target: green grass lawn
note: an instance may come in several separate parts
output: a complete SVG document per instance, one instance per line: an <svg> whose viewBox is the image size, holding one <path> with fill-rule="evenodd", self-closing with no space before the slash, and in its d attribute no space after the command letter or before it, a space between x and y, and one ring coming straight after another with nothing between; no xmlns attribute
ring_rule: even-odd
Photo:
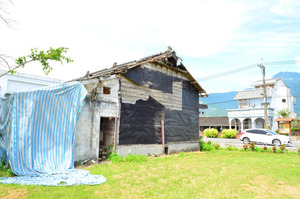
<svg viewBox="0 0 300 199"><path fill-rule="evenodd" d="M220 150L218 151L182 153L179 155L173 155L156 158L150 158L145 162L125 162L117 164L110 163L95 165L83 168L88 170L93 174L102 174L107 178L107 182L101 185L90 186L57 187L35 186L5 185L0 184L0 198L300 198L300 155L294 154L281 154L234 151Z"/></svg>

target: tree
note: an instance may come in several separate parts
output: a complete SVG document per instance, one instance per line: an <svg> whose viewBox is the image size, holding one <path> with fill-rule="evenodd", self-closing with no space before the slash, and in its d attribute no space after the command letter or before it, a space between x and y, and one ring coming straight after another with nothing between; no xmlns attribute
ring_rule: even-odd
<svg viewBox="0 0 300 199"><path fill-rule="evenodd" d="M53 69L50 65L49 61L51 60L54 61L58 61L62 63L65 61L68 63L74 61L70 58L65 56L64 54L65 52L66 54L69 49L65 47L61 47L57 48L51 48L46 51L36 49L38 48L31 49L31 53L29 55L20 57L15 60L16 65L14 66L10 66L8 59L10 57L3 54L0 54L0 65L6 66L7 70L8 71L0 75L0 77L1 77L9 73L12 74L16 73L16 70L21 67L24 68L25 65L31 62L36 61L40 62L41 63L43 67L42 69L47 76ZM6 10L6 6L9 4L13 4L11 0L0 0L0 21L4 23L9 27L11 27L11 26L14 21L5 16L9 14Z"/></svg>
<svg viewBox="0 0 300 199"><path fill-rule="evenodd" d="M0 77L1 77L9 73L12 74L16 73L16 70L21 67L24 68L25 65L31 62L36 61L40 62L41 63L43 67L42 69L47 76L53 69L50 65L49 61L51 60L54 61L58 61L62 63L65 61L68 63L74 61L70 58L65 56L64 53L66 53L69 49L64 47L60 47L55 49L51 48L45 52L44 50L39 51L38 49L31 49L31 53L29 55L20 57L15 60L16 66L10 67L8 63L6 62L8 68L7 72L0 75Z"/></svg>
<svg viewBox="0 0 300 199"><path fill-rule="evenodd" d="M277 111L276 115L278 116L276 117L283 118L288 118L289 117L291 113L287 107L286 109L282 109Z"/></svg>

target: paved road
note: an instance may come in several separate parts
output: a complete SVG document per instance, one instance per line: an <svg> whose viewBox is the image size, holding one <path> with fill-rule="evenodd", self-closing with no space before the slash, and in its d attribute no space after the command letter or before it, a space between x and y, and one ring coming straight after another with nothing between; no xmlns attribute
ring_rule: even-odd
<svg viewBox="0 0 300 199"><path fill-rule="evenodd" d="M234 139L216 138L211 138L203 137L203 141L208 142L206 141L211 141L212 143L216 143L220 144L221 147L226 147L230 145L234 146L238 148L242 148L243 146L243 142L238 139ZM293 144L285 147L291 151L297 151L298 148L300 148L300 141L293 141ZM258 145L257 143L257 146L262 148L265 145ZM272 146L271 144L270 146Z"/></svg>

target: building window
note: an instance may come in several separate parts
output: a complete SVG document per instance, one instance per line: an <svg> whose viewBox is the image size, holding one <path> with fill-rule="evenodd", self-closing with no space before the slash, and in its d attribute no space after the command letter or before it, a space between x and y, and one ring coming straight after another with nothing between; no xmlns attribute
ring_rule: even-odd
<svg viewBox="0 0 300 199"><path fill-rule="evenodd" d="M108 87L103 87L103 94L109 95L110 93L110 88Z"/></svg>
<svg viewBox="0 0 300 199"><path fill-rule="evenodd" d="M242 100L239 100L239 108L242 109L247 109L248 107L248 100L246 99Z"/></svg>

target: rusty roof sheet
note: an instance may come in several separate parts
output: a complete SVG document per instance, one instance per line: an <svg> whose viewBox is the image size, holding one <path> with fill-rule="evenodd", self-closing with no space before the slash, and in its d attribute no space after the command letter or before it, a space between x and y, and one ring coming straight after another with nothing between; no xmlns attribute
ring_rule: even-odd
<svg viewBox="0 0 300 199"><path fill-rule="evenodd" d="M128 70L135 67L139 66L145 63L153 63L161 65L173 70L186 74L191 83L197 88L201 97L206 97L208 96L206 92L200 85L187 70L185 66L180 62L180 64L177 64L177 60L182 58L180 58L176 56L176 52L171 49L173 48L168 47L168 50L164 52L155 54L141 59L128 62L127 63L119 64L114 63L114 65L110 68L108 68L94 72L90 73L88 71L85 76L72 80L73 81L81 81L98 78L105 76L113 75L115 74L124 73Z"/></svg>

